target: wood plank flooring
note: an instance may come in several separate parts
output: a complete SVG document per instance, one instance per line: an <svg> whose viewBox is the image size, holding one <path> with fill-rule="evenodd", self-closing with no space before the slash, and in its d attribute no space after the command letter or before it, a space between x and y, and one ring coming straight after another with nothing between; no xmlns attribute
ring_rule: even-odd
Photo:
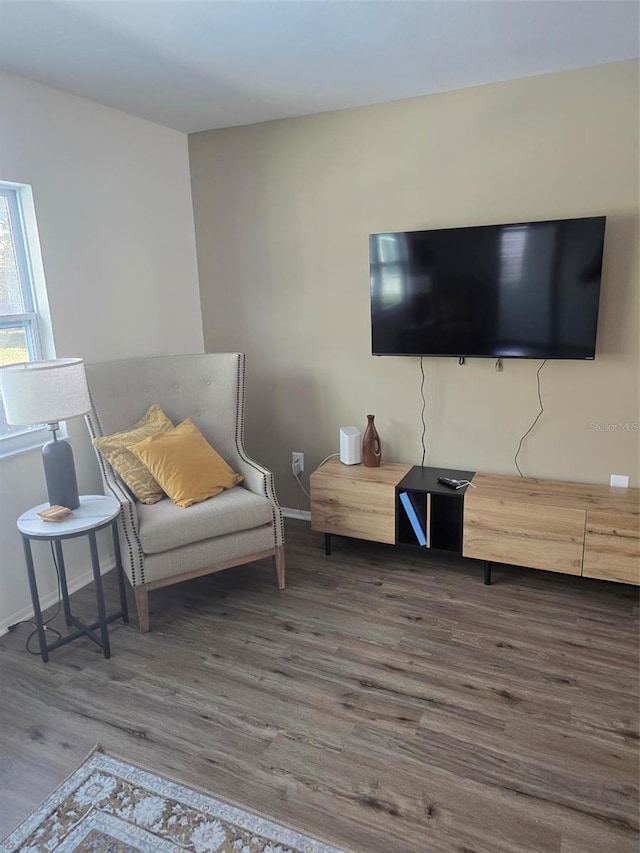
<svg viewBox="0 0 640 853"><path fill-rule="evenodd" d="M479 563L335 537L332 557L325 556L323 538L302 521L287 520L287 590L278 593L270 560L150 593L151 633L140 636L135 623L111 625L112 658L107 661L89 640L80 640L53 652L47 665L23 649L29 626L0 638L0 838L6 834L78 765L97 742L113 754L207 791L357 853L631 853L639 848L638 595L632 587L523 569L494 567L494 585L485 588ZM90 586L71 597L78 616L93 618L93 591ZM115 610L117 599L112 577L105 582Z"/></svg>

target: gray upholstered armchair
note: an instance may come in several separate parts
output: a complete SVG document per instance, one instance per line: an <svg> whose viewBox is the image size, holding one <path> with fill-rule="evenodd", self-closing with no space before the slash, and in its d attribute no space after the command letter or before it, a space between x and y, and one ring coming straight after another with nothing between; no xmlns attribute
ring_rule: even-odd
<svg viewBox="0 0 640 853"><path fill-rule="evenodd" d="M245 356L241 353L207 354L145 357L87 365L86 370L92 405L86 420L92 438L126 430L154 403L158 403L175 425L189 417L216 450L235 471L245 477L243 483L187 509L176 506L168 497L150 506L136 501L111 465L96 449L106 494L115 496L121 501L120 544L123 567L134 590L141 633L149 630L148 591L202 575L272 556L279 589L285 587L284 529L281 510L276 497L272 473L248 457L243 446L245 370Z"/></svg>

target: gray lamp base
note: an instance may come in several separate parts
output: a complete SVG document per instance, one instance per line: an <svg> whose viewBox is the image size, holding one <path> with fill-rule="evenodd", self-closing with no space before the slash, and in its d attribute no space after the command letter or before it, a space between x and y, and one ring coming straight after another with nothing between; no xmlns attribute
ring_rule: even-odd
<svg viewBox="0 0 640 853"><path fill-rule="evenodd" d="M49 501L51 505L60 505L72 510L78 508L80 504L72 448L66 440L58 440L54 440L44 445L42 451L45 474Z"/></svg>

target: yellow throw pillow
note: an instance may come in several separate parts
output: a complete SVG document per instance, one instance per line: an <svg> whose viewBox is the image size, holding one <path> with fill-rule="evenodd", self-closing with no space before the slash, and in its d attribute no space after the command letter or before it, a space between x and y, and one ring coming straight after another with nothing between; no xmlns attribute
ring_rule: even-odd
<svg viewBox="0 0 640 853"><path fill-rule="evenodd" d="M138 442L151 436L174 428L173 424L159 405L153 404L138 422L128 429L108 436L94 438L93 443L105 457L138 500L146 504L154 504L164 497L163 491L144 464L132 453L128 450L128 445Z"/></svg>
<svg viewBox="0 0 640 853"><path fill-rule="evenodd" d="M234 472L230 467L206 440L200 431L189 418L174 428L129 445L129 450L146 466L162 488L178 506L186 507L214 496L242 482L244 477Z"/></svg>

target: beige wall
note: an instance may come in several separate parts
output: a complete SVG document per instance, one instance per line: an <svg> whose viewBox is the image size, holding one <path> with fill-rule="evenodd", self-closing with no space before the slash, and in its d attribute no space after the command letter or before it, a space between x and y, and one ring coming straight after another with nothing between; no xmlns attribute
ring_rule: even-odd
<svg viewBox="0 0 640 853"><path fill-rule="evenodd" d="M88 362L138 355L203 351L203 344L186 135L12 75L0 74L0 179L32 185L57 356L81 356ZM28 614L30 603L22 546L14 521L26 509L47 499L40 449L0 459L0 630ZM69 422L81 493L101 491L99 471L82 418ZM88 578L87 546L85 540L70 543L67 564L71 588ZM45 600L55 595L55 575L46 546L38 550L41 590Z"/></svg>
<svg viewBox="0 0 640 853"><path fill-rule="evenodd" d="M638 64L625 62L380 105L191 135L189 141L205 344L208 350L244 350L247 354L247 444L250 451L275 470L280 501L286 506L308 508L308 499L297 490L288 469L292 450L306 452L304 480L323 457L337 450L340 425L366 426L366 413L375 413L385 459L421 463L420 359L371 357L369 331L368 233L380 231L429 228L605 214L608 218L597 357L594 362L548 361L540 376L545 412L517 460L525 475L604 483L611 473L629 474L638 486L638 432L594 431L592 424L638 422ZM427 464L517 474L513 460L520 439L537 413L536 373L540 361L505 361L503 373L495 372L493 360L469 360L465 367L443 358L425 360Z"/></svg>

